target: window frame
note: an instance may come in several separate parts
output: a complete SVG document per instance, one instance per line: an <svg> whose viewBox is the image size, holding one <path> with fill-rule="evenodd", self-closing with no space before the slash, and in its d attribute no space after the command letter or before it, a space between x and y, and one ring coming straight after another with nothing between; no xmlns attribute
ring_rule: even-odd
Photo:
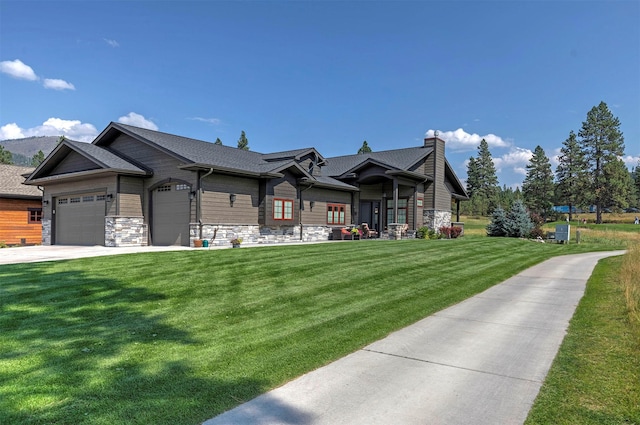
<svg viewBox="0 0 640 425"><path fill-rule="evenodd" d="M398 224L408 224L409 216L409 198L398 198ZM393 199L387 199L387 203L386 208L387 213L386 216L388 223L393 223L393 203L394 203ZM404 223L402 222L401 217L401 211L404 211ZM406 202L405 206L400 205L402 201Z"/></svg>
<svg viewBox="0 0 640 425"><path fill-rule="evenodd" d="M346 204L332 203L327 203L327 212L326 216L328 225L346 225ZM337 222L336 219L336 212L337 214Z"/></svg>
<svg viewBox="0 0 640 425"><path fill-rule="evenodd" d="M272 216L273 220L278 221L294 221L294 199L278 198L273 198L273 207ZM275 216L277 211L279 211L280 217ZM278 210L275 205L280 205L280 209ZM287 217L287 212L289 213L289 217ZM287 206L290 208L287 210Z"/></svg>
<svg viewBox="0 0 640 425"><path fill-rule="evenodd" d="M41 208L29 208L27 209L28 213L28 224L40 224L42 223L43 213L43 209Z"/></svg>

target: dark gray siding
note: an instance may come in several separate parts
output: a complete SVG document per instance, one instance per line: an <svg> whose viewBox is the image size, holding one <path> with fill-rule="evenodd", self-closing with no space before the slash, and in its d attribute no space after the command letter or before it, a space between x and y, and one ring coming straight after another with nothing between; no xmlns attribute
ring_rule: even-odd
<svg viewBox="0 0 640 425"><path fill-rule="evenodd" d="M303 224L308 225L327 225L327 204L345 204L345 224L351 224L351 194L347 192L336 191L328 189L316 188L312 188L301 193L304 204L304 209L302 213ZM313 209L310 208L310 200L315 202Z"/></svg>
<svg viewBox="0 0 640 425"><path fill-rule="evenodd" d="M213 174L205 178L202 183L202 190L203 188L201 213L203 222L210 223L258 224L259 220L259 180L225 175ZM232 208L230 202L230 194L235 194L235 201Z"/></svg>
<svg viewBox="0 0 640 425"><path fill-rule="evenodd" d="M52 170L51 175L57 175L75 172L99 169L100 168L98 165L76 152L70 152L70 154L59 164Z"/></svg>

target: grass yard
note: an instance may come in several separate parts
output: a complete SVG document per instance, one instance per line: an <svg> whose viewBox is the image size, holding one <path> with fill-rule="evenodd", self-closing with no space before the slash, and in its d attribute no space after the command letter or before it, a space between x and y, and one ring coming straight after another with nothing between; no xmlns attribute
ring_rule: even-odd
<svg viewBox="0 0 640 425"><path fill-rule="evenodd" d="M525 424L530 425L562 424L569 425L605 425L640 424L640 323L638 315L638 303L640 299L640 246L636 245L626 256L605 259L599 263L588 283L585 295L581 301L571 322L570 328Z"/></svg>
<svg viewBox="0 0 640 425"><path fill-rule="evenodd" d="M601 244L541 244L523 240L472 236L453 240L363 241L243 249L188 251L126 255L55 262L0 266L0 424L196 424L302 374L356 350L377 339L500 282L518 272L552 256L603 249ZM621 241L618 246L604 245L604 249L625 247Z"/></svg>

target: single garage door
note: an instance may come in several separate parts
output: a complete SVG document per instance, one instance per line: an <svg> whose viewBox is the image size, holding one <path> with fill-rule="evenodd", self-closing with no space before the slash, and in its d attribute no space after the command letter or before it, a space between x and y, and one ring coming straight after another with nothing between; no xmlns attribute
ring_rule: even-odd
<svg viewBox="0 0 640 425"><path fill-rule="evenodd" d="M178 245L189 246L189 234L190 202L189 198L190 186L185 184L180 184L172 183L163 185L155 189L152 194L152 225L151 234L152 244L162 246Z"/></svg>
<svg viewBox="0 0 640 425"><path fill-rule="evenodd" d="M92 192L94 193L75 194L56 198L55 244L62 245L104 245L105 237L105 228L106 198L104 192Z"/></svg>

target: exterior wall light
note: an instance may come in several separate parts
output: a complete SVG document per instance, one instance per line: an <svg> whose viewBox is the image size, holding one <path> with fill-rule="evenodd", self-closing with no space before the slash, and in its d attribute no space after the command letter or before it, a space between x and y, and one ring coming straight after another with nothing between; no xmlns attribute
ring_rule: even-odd
<svg viewBox="0 0 640 425"><path fill-rule="evenodd" d="M310 209L312 212L314 205L315 207L315 201L310 201L309 203Z"/></svg>
<svg viewBox="0 0 640 425"><path fill-rule="evenodd" d="M230 202L230 206L233 207L233 205L236 200L236 194L232 193L229 196Z"/></svg>

